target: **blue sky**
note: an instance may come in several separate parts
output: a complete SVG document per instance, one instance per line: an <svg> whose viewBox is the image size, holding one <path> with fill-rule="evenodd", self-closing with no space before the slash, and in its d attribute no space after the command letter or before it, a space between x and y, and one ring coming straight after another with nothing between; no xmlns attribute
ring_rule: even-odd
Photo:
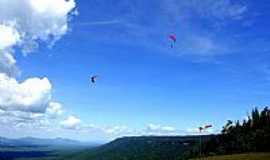
<svg viewBox="0 0 270 160"><path fill-rule="evenodd" d="M52 94L53 98L62 104L66 113L76 116L85 124L89 124L99 127L125 126L130 131L121 133L116 136L130 135L132 131L144 131L143 134L147 134L145 127L151 124L157 125L156 131L164 126L176 128L178 134L194 133L192 129L204 124L214 124L213 132L219 131L228 119L243 119L252 108L256 106L262 107L268 105L270 83L269 48L269 4L265 1L256 2L248 0L242 1L220 0L191 1L161 0L136 1L118 0L76 0L76 15L69 19L69 31L50 48L42 41L32 55L23 56L19 48L16 55L17 65L22 73L17 78L19 82L30 77L48 77L53 87ZM68 137L84 140L96 140L113 138L117 135L107 135L97 131L84 134L71 133ZM170 48L170 41L167 36L172 33L178 35L174 48ZM95 84L90 84L89 77L96 74L100 76ZM68 136L62 132L58 132L59 136Z"/></svg>

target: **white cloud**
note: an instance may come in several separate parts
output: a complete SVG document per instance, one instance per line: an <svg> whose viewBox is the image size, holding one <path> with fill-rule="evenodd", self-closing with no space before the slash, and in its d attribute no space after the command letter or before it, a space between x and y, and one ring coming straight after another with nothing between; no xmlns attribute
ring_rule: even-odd
<svg viewBox="0 0 270 160"><path fill-rule="evenodd" d="M84 22L78 23L78 25L85 26L98 26L109 25L120 24L122 21L115 19L111 20L101 21L94 21Z"/></svg>
<svg viewBox="0 0 270 160"><path fill-rule="evenodd" d="M221 45L218 41L219 40L212 40L214 39L206 36L189 36L186 41L182 42L181 47L181 53L185 55L186 54L192 55L207 56L220 55L225 53L226 51L226 47Z"/></svg>
<svg viewBox="0 0 270 160"><path fill-rule="evenodd" d="M133 129L128 127L124 125L119 125L103 127L94 125L86 126L85 126L82 124L80 128L80 131L83 131L87 133L91 133L96 132L105 136L110 136L108 137L113 138L125 136L133 136L152 135L174 135L181 134L180 131L173 127L169 126L165 126L153 124L149 124L144 128L140 130L138 129Z"/></svg>
<svg viewBox="0 0 270 160"><path fill-rule="evenodd" d="M234 53L230 50L236 48L237 40L233 39L229 35L234 33L226 27L231 27L232 23L241 26L249 19L248 14L249 9L248 2L229 0L189 0L185 1L173 0L165 0L161 1L166 18L172 20L174 24L169 24L177 28L182 28L180 29L173 30L180 40L176 42L175 49L177 52L173 51L172 54L188 56L201 59L207 59L218 55L229 54Z"/></svg>
<svg viewBox="0 0 270 160"><path fill-rule="evenodd" d="M16 61L11 53L11 52L4 50L6 51L0 50L0 73L4 73L3 72L9 75L16 75L18 72L18 70L16 66Z"/></svg>
<svg viewBox="0 0 270 160"><path fill-rule="evenodd" d="M12 48L15 46L21 48L24 53L27 54L37 48L39 40L47 42L54 42L62 37L68 31L68 27L69 13L72 12L76 5L74 0L1 0L0 3L0 59L0 72L10 73L15 69L16 61L12 54L14 54Z"/></svg>
<svg viewBox="0 0 270 160"><path fill-rule="evenodd" d="M223 20L227 18L232 19L242 19L244 14L246 13L248 9L246 5L245 4L237 3L236 3L232 0L203 0L205 1L197 0L193 0L191 1L187 1L183 3L185 3L184 6L189 8L193 10L193 11L197 13L197 15L206 18L215 18Z"/></svg>
<svg viewBox="0 0 270 160"><path fill-rule="evenodd" d="M45 118L44 114L40 113L35 113L19 111L4 111L1 116L0 119L0 123L5 125L9 125L11 127L15 127L16 129L17 124L23 124L34 125L36 122L41 120Z"/></svg>
<svg viewBox="0 0 270 160"><path fill-rule="evenodd" d="M36 136L35 133L42 133L46 135L47 134L52 131L56 134L61 128L62 127L58 124L62 116L58 115L54 115L47 113L49 112L41 113L36 113L24 111L9 111L1 110L0 108L0 124L2 129L4 128L7 130L12 130L12 131L20 133L20 137L24 132L26 137L27 136ZM54 102L52 103L59 104L55 102Z"/></svg>
<svg viewBox="0 0 270 160"><path fill-rule="evenodd" d="M148 124L146 128L146 134L160 135L164 134L168 135L169 134L176 134L177 130L173 127L169 126L165 126L153 124Z"/></svg>
<svg viewBox="0 0 270 160"><path fill-rule="evenodd" d="M114 127L109 127L101 129L106 133L111 135L115 135L128 134L130 132L129 128L125 126L112 126Z"/></svg>
<svg viewBox="0 0 270 160"><path fill-rule="evenodd" d="M63 111L61 104L52 101L52 86L47 77L41 78L34 77L21 81L17 81L15 77L20 72L16 65L15 51L19 50L25 55L30 54L33 50L38 48L39 42L44 42L50 45L59 39L68 32L68 23L70 16L74 10L76 4L74 0L0 0L0 116L0 123L11 128L45 128L49 126L51 128L58 127L50 125L51 121L58 121Z"/></svg>
<svg viewBox="0 0 270 160"><path fill-rule="evenodd" d="M23 120L31 120L29 121L39 119L44 117L44 114L42 113L34 113L30 112L14 111L8 112L10 111L6 112L13 116L19 118Z"/></svg>
<svg viewBox="0 0 270 160"><path fill-rule="evenodd" d="M15 79L7 76L6 74L0 73L0 108L3 110L16 110L20 111L37 112L42 112L44 113L51 99L51 91L52 87L51 84L47 78L41 78L43 79L35 78L30 78L25 81L20 83Z"/></svg>
<svg viewBox="0 0 270 160"><path fill-rule="evenodd" d="M73 11L76 5L74 0L1 0L0 3L0 107L2 110L13 111L38 112L44 113L49 106L48 112L55 115L61 113L61 106L51 101L51 94L52 86L50 82L47 78L29 78L22 82L18 82L14 77L18 72L16 65L16 60L14 56L14 47L26 53L33 51L33 49L37 48L40 41L50 42L54 42L67 33L68 29L69 14Z"/></svg>
<svg viewBox="0 0 270 160"><path fill-rule="evenodd" d="M70 11L71 10L75 7L75 3L74 0L68 0L70 1L62 0L30 0L30 4L33 10L39 14L47 14L62 17L62 16L66 16Z"/></svg>
<svg viewBox="0 0 270 160"><path fill-rule="evenodd" d="M193 40L193 49L194 49L200 53L201 54L212 52L217 48L216 44L210 39L203 37L195 37Z"/></svg>
<svg viewBox="0 0 270 160"><path fill-rule="evenodd" d="M56 102L50 102L46 110L46 112L50 117L55 118L61 115L62 115L63 111L63 108L61 104Z"/></svg>
<svg viewBox="0 0 270 160"><path fill-rule="evenodd" d="M70 129L74 129L80 131L80 133L87 134L96 134L99 136L108 137L106 138L113 139L118 137L127 136L135 136L142 135L142 132L134 129L132 129L124 125L101 126L92 124L85 124L85 123L81 121L80 124L73 128L73 127ZM65 128L63 125L61 126Z"/></svg>
<svg viewBox="0 0 270 160"><path fill-rule="evenodd" d="M10 47L14 45L20 40L20 36L18 32L14 28L14 26L10 26L2 25L0 23L0 50L2 50L6 48Z"/></svg>
<svg viewBox="0 0 270 160"><path fill-rule="evenodd" d="M63 128L68 129L75 129L73 130L79 129L79 128L81 124L81 120L78 118L74 116L70 116L68 117L64 120L61 122L60 123Z"/></svg>
<svg viewBox="0 0 270 160"><path fill-rule="evenodd" d="M0 115L2 115L6 112L4 110L0 109Z"/></svg>
<svg viewBox="0 0 270 160"><path fill-rule="evenodd" d="M48 39L51 36L61 36L66 33L67 29L68 15L74 9L76 5L74 0L0 0L0 24L4 24L13 23L13 29L20 34L22 39L30 39L35 40L39 39L44 40Z"/></svg>
<svg viewBox="0 0 270 160"><path fill-rule="evenodd" d="M16 61L13 56L11 52L12 52L11 47L13 46L20 41L20 36L16 30L14 29L12 25L9 26L0 24L0 72L4 72L5 70L8 74L12 74L15 73L16 69L15 65L16 63Z"/></svg>

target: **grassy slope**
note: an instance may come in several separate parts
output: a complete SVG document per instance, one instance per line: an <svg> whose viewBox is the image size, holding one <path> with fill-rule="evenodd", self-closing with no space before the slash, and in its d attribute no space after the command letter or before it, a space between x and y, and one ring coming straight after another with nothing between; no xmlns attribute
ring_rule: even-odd
<svg viewBox="0 0 270 160"><path fill-rule="evenodd" d="M218 156L205 158L202 160L270 160L270 153L252 153L248 154L242 154L234 155ZM201 159L196 159L199 160Z"/></svg>

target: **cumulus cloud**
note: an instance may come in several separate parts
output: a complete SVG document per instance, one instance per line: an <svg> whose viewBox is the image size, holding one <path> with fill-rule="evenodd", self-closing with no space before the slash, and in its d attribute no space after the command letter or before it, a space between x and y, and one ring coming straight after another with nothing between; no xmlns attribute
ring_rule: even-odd
<svg viewBox="0 0 270 160"><path fill-rule="evenodd" d="M74 1L75 0L17 0L0 0L0 24L5 24L13 23L12 27L14 31L21 35L22 40L38 40L36 39L47 40L52 36L52 38L64 35L67 31L68 14L74 9L76 5Z"/></svg>
<svg viewBox="0 0 270 160"><path fill-rule="evenodd" d="M68 117L64 120L61 122L60 123L63 128L68 129L72 129L74 130L79 129L79 128L81 124L81 120L78 118L74 116L70 116Z"/></svg>
<svg viewBox="0 0 270 160"><path fill-rule="evenodd" d="M8 0L1 0L0 3L0 68L0 72L10 73L14 72L16 62L12 48L15 46L21 48L26 55L38 46L38 41L53 42L61 38L68 30L68 23L69 15L74 9L76 5L74 0Z"/></svg>
<svg viewBox="0 0 270 160"><path fill-rule="evenodd" d="M107 127L102 129L106 134L114 135L129 134L131 133L131 131L128 127L124 126L115 126L111 127Z"/></svg>
<svg viewBox="0 0 270 160"><path fill-rule="evenodd" d="M83 134L97 134L97 135L106 137L111 139L111 138L115 139L114 138L125 136L133 136L142 135L142 133L141 131L130 128L124 125L117 125L105 126L92 124L88 124L82 121L75 126L77 127L67 127L67 125L62 121L60 123L63 129L70 129L78 131ZM67 121L68 117L66 120L63 121L66 121ZM79 119L78 117L77 119Z"/></svg>
<svg viewBox="0 0 270 160"><path fill-rule="evenodd" d="M14 28L14 26L12 26L0 25L0 48L1 50L14 45L20 40L20 36L18 32Z"/></svg>
<svg viewBox="0 0 270 160"><path fill-rule="evenodd" d="M18 72L18 70L16 66L16 61L12 55L9 51L5 51L1 50L3 51L0 50L0 72L5 73L8 75L16 75ZM1 37L1 33L0 35Z"/></svg>
<svg viewBox="0 0 270 160"><path fill-rule="evenodd" d="M28 54L38 47L38 42L42 41L50 43L57 40L67 33L69 17L76 5L74 0L1 0L0 3L0 107L2 110L15 111L36 112L40 112L44 113L48 107L48 113L56 115L61 113L61 105L53 102L51 102L51 94L52 86L50 82L46 77L42 78L30 78L22 82L18 82L14 77L18 71L16 64L16 60L14 56L14 47L21 50L25 55Z"/></svg>
<svg viewBox="0 0 270 160"><path fill-rule="evenodd" d="M62 115L63 111L63 108L61 104L56 102L50 102L46 110L46 112L50 117L55 118L61 115Z"/></svg>
<svg viewBox="0 0 270 160"><path fill-rule="evenodd" d="M45 115L41 113L24 112L22 111L5 111L1 110L3 111L1 114L0 121L1 125L6 125L10 127L10 128L14 128L16 129L18 125L22 126L23 125L30 125L34 126L37 122L39 123L45 119Z"/></svg>
<svg viewBox="0 0 270 160"><path fill-rule="evenodd" d="M52 131L56 133L61 129L61 125L60 127L59 122L63 116L59 115L53 114L47 112L43 113L37 113L22 111L11 111L1 110L0 108L0 124L2 129L7 128L3 131L5 134L5 130L11 130L15 132L17 132L21 134L26 133L25 135L28 136L30 135L35 137L34 132L39 133L45 133L52 132ZM56 104L58 103L54 102L52 102Z"/></svg>
<svg viewBox="0 0 270 160"><path fill-rule="evenodd" d="M15 73L16 69L15 65L16 63L16 61L12 55L11 51L12 53L11 47L20 41L20 36L16 30L11 26L7 26L3 25L0 24L0 72L4 72L5 70L8 74L12 74Z"/></svg>
<svg viewBox="0 0 270 160"><path fill-rule="evenodd" d="M133 129L128 127L124 125L120 125L103 127L94 125L87 126L83 126L83 123L80 128L82 130L88 133L97 132L108 136L112 138L120 137L125 136L133 136L152 135L174 135L181 134L180 131L175 128L170 126L166 126L153 124L148 124L145 128L141 129Z"/></svg>
<svg viewBox="0 0 270 160"><path fill-rule="evenodd" d="M57 127L50 125L54 121L58 121L63 112L62 105L59 103L52 101L52 85L47 77L41 78L35 77L20 81L16 80L16 77L20 72L16 65L16 61L15 54L23 53L26 56L38 48L39 42L44 42L50 45L54 44L59 39L68 32L68 25L69 19L76 6L75 0L0 0L0 116L0 125L15 129L22 128L23 131L27 127L32 128L52 128ZM67 123L73 120L70 118ZM20 52L14 52L20 50Z"/></svg>
<svg viewBox="0 0 270 160"><path fill-rule="evenodd" d="M16 110L21 111L36 112L40 112L44 113L51 99L51 92L52 86L48 79L46 78L30 78L20 83L14 78L12 78L3 73L0 73L0 108L3 110Z"/></svg>
<svg viewBox="0 0 270 160"><path fill-rule="evenodd" d="M169 126L165 126L153 124L148 124L146 128L146 134L162 135L163 134L176 134L177 130L173 127Z"/></svg>

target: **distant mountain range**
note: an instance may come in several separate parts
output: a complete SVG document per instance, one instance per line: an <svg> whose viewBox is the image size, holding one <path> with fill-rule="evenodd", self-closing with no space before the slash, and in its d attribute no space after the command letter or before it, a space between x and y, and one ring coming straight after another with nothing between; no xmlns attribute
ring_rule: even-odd
<svg viewBox="0 0 270 160"><path fill-rule="evenodd" d="M65 160L138 160L142 159L145 160L149 160L180 159L184 158L186 152L191 150L199 144L201 136L176 136L172 137L168 136L143 136L141 137L128 137L120 138L99 147L94 148L83 151L63 158ZM215 136L213 134L208 136L202 136L202 142Z"/></svg>
<svg viewBox="0 0 270 160"><path fill-rule="evenodd" d="M82 142L74 140L62 138L46 139L30 137L19 138L17 139L12 139L8 138L0 137L0 147L29 147L40 146L38 147L47 146L97 146L98 144L99 143Z"/></svg>

